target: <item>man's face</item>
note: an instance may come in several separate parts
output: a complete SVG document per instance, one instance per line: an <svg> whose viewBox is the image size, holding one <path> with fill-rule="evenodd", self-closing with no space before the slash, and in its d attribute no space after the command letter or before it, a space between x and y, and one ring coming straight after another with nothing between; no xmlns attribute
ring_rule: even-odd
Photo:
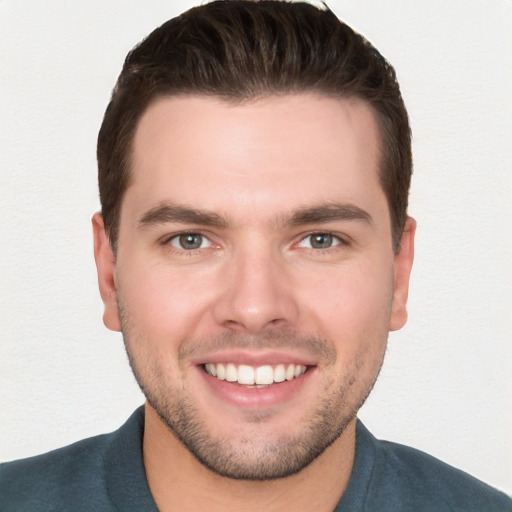
<svg viewBox="0 0 512 512"><path fill-rule="evenodd" d="M230 105L218 99L194 96L159 99L143 115L134 138L133 180L123 200L117 254L113 259L97 217L97 257L107 326L123 333L132 368L151 406L180 440L207 467L231 478L264 479L280 477L301 470L336 440L351 421L369 393L381 367L389 330L403 326L412 250L412 227L406 232L406 249L394 256L387 200L378 182L378 133L372 110L363 102L302 95L264 98L241 105Z"/></svg>

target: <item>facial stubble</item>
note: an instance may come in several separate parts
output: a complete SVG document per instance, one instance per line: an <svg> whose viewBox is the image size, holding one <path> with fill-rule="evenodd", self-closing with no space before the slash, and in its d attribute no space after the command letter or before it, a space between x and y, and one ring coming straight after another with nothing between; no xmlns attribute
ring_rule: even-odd
<svg viewBox="0 0 512 512"><path fill-rule="evenodd" d="M184 359L199 346L215 344L222 346L242 347L253 346L284 346L288 348L307 345L313 346L324 363L322 369L329 377L325 379L324 389L318 392L318 402L314 408L306 407L302 419L303 429L295 435L284 433L277 437L262 436L260 427L271 421L275 413L266 411L242 411L243 419L248 428L234 444L230 436L215 436L197 405L185 386L170 384L168 375L172 370L184 377L185 368L180 364L175 368L163 367L155 357L151 358L151 350L140 350L141 347L148 347L148 340L134 328L126 311L118 297L119 311L126 352L136 380L150 405L156 412L168 429L202 465L218 475L239 480L264 481L287 477L300 471L310 464L340 437L365 401L372 389L382 365L383 355L371 374L370 378L363 382L357 376L365 359L363 353L353 372L347 371L341 376L335 374L333 369L337 353L325 339L299 336L295 333L270 335L249 338L232 333L219 339L199 343L185 342L179 356Z"/></svg>

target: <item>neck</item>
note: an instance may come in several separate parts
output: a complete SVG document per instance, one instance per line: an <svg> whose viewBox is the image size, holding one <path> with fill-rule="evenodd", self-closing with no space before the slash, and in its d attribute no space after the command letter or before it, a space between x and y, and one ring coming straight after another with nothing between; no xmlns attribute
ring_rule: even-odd
<svg viewBox="0 0 512 512"><path fill-rule="evenodd" d="M332 512L339 501L348 483L353 465L355 450L355 420L349 423L342 435L321 455L305 468L298 473L288 477L267 481L252 481L236 480L219 476L202 465L176 438L163 423L152 407L146 404L145 425L143 443L143 458L149 486L159 512L165 512L207 510L211 512L227 512L244 510L244 512L294 510L298 512L322 511Z"/></svg>

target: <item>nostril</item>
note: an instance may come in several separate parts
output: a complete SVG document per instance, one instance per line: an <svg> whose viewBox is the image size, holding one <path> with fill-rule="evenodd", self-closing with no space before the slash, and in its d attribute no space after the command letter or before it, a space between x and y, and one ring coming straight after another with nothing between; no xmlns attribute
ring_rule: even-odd
<svg viewBox="0 0 512 512"><path fill-rule="evenodd" d="M239 321L233 320L227 320L223 322L224 327L232 331L256 334L264 331L270 328L275 329L287 325L287 321L281 318L277 318L266 321L256 318L248 318Z"/></svg>

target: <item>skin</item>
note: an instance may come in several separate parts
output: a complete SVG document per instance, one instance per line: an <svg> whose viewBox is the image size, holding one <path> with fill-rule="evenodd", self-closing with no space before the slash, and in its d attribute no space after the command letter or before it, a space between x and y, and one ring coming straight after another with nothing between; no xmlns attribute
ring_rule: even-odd
<svg viewBox="0 0 512 512"><path fill-rule="evenodd" d="M375 382L383 360L388 333L405 325L408 286L413 257L414 220L408 219L399 252L393 252L388 204L378 181L379 137L372 109L361 101L302 94L262 98L236 106L211 97L190 96L159 99L146 110L136 131L133 150L133 179L123 198L117 254L112 253L100 214L93 216L95 252L106 327L123 333L131 365L147 398L143 446L144 460L150 489L160 510L284 510L333 510L348 483L354 457L355 416ZM290 362L308 365L306 373L290 385L248 391L207 376L203 363L232 361L254 365ZM199 248L182 247L179 235L194 232Z"/></svg>

